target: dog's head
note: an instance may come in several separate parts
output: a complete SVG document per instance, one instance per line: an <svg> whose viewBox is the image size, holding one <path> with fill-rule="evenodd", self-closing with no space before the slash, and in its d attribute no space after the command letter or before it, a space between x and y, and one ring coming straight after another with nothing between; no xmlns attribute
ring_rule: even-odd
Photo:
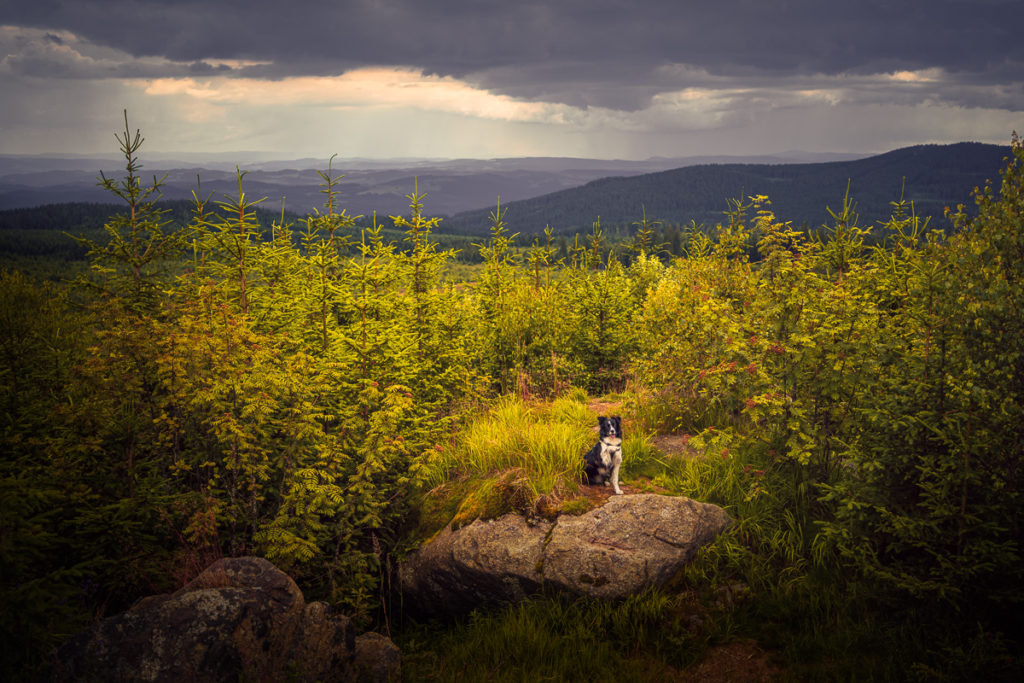
<svg viewBox="0 0 1024 683"><path fill-rule="evenodd" d="M613 438L622 439L621 419L619 416L605 417L598 417L600 429L600 439Z"/></svg>

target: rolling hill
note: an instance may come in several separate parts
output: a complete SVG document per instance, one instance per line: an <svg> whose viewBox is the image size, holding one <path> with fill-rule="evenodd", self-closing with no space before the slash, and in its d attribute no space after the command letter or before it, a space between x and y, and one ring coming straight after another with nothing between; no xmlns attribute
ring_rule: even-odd
<svg viewBox="0 0 1024 683"><path fill-rule="evenodd" d="M698 164L715 163L787 163L858 158L864 155L789 152L770 157L697 157L621 160L551 157L480 159L334 159L334 173L345 176L337 187L341 204L351 215L397 215L408 210L408 196L418 180L419 192L427 194L426 209L431 215L446 216L491 205L500 197L503 202L520 200L578 186L599 178L643 174ZM327 159L267 160L240 153L244 163L232 160L227 154L172 158L143 158L143 180L166 175L162 196L169 201L190 199L200 177L204 195L212 193L215 200L237 192L236 162L245 173L245 192L252 198L266 197L262 208L279 212L283 201L287 209L304 215L324 205L317 171L327 169ZM96 184L100 171L115 179L123 174L123 161L113 157L63 157L0 155L0 210L34 207L51 204L81 202L104 203L113 199Z"/></svg>
<svg viewBox="0 0 1024 683"><path fill-rule="evenodd" d="M959 203L970 204L972 189L990 179L997 180L1009 147L967 142L948 145L920 145L857 160L820 163L770 164L704 164L628 177L610 177L592 181L582 186L505 204L507 229L525 234L540 233L548 224L558 233L586 232L599 217L603 226L628 226L640 219L642 205L649 219L668 223L713 225L722 221L728 199L767 194L777 217L814 228L829 221L828 207L839 210L848 187L863 226L887 219L891 214L891 202L904 198L914 203L917 214L941 218L945 207L954 207ZM443 221L444 231L486 235L492 207L458 214Z"/></svg>

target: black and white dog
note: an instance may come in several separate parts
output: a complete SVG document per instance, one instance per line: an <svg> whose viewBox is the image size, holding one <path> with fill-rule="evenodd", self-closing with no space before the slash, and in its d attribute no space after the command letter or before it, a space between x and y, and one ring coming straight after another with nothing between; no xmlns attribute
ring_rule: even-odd
<svg viewBox="0 0 1024 683"><path fill-rule="evenodd" d="M619 472L622 459L622 440L621 417L598 417L600 428L600 440L584 457L587 483L591 485L608 485L610 481L616 495L622 493L619 484Z"/></svg>

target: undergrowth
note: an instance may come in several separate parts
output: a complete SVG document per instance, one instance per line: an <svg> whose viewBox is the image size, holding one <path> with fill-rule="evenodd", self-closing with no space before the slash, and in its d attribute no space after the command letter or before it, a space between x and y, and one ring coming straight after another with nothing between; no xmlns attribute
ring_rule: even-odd
<svg viewBox="0 0 1024 683"><path fill-rule="evenodd" d="M454 681L648 681L674 679L681 669L699 659L707 644L704 638L693 635L682 618L681 596L649 590L620 602L575 600L559 595L525 602L498 612L475 612L455 626L420 625L405 631L402 641L404 674L407 680Z"/></svg>

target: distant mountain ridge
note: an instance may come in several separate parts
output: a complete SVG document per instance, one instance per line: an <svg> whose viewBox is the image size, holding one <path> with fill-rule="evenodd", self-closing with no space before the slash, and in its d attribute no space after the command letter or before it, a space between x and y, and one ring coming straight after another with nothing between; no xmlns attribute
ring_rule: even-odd
<svg viewBox="0 0 1024 683"><path fill-rule="evenodd" d="M996 181L1010 147L968 142L947 145L919 145L857 160L820 163L784 164L705 164L628 177L612 177L595 180L582 186L520 201L503 203L508 230L525 234L540 233L548 224L557 232L587 231L599 217L603 226L627 226L640 219L643 206L649 220L686 224L693 220L710 226L722 221L728 199L767 194L777 218L816 228L829 221L828 207L838 211L848 187L863 226L887 219L891 214L891 203L902 198L913 203L917 215L941 217L945 208L970 203L972 190L990 180ZM449 232L487 234L491 208L461 213L447 219L442 225Z"/></svg>
<svg viewBox="0 0 1024 683"><path fill-rule="evenodd" d="M738 162L741 158L719 157L661 158L637 161L554 157L479 159L333 159L334 172L344 177L338 186L341 205L351 214L387 216L407 212L408 197L418 182L419 192L427 195L424 209L432 215L447 216L496 204L519 200L578 186L599 178L643 174L699 163ZM111 156L54 158L49 156L0 155L0 210L72 202L108 202L112 198L95 184L100 171L115 179L123 173L123 161ZM266 197L263 208L285 207L306 214L324 203L317 170L326 170L328 159L267 160L248 155L248 163L237 164L246 174L244 189L251 198ZM236 193L235 163L225 155L206 155L177 160L142 157L142 178L167 175L163 196L166 200L189 199L200 177L204 195L212 192L215 199ZM769 157L747 157L742 161L784 163L813 157L807 153L791 152ZM828 154L827 158L845 158L852 155Z"/></svg>
<svg viewBox="0 0 1024 683"><path fill-rule="evenodd" d="M558 232L588 231L594 221L621 229L640 219L643 206L649 219L674 224L702 223L711 226L721 221L729 199L759 194L768 195L778 218L814 228L828 221L827 207L839 209L848 185L864 226L886 218L902 193L921 215L941 216L945 207L970 202L971 189L997 177L1010 147L968 142L949 145L916 145L873 156L827 155L841 160L800 162L795 159L819 159L820 155L794 152L764 159L770 163L753 163L751 156L740 163L733 157L690 157L685 159L607 160L550 157L436 160L334 160L335 174L344 176L338 186L340 205L352 215L405 215L414 186L427 195L423 208L428 215L443 217L441 232L483 235L489 231L489 215L500 198L509 230L526 234L540 233L549 224ZM100 169L113 178L124 174L115 158L60 158L0 155L0 210L77 202L110 203L115 199L96 185ZM328 161L262 161L246 175L243 188L250 198L268 198L259 207L271 211L287 210L302 215L324 205L317 169L325 169ZM234 166L213 168L183 167L168 170L162 197L167 200L190 199L199 175L204 193L218 200L238 192ZM144 162L143 178L163 175L159 160Z"/></svg>

